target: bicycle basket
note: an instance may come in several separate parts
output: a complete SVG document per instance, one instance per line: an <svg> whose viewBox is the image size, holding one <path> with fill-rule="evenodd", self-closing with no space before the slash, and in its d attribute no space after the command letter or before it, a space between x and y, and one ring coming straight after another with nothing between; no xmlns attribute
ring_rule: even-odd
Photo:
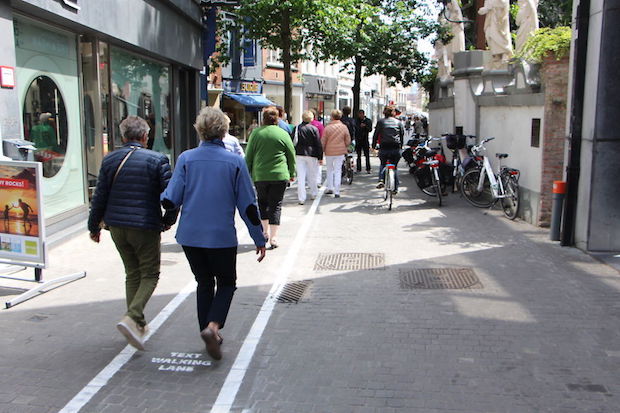
<svg viewBox="0 0 620 413"><path fill-rule="evenodd" d="M446 145L448 149L452 150L461 149L465 148L466 144L466 139L465 135L461 135L449 134L450 135L446 135Z"/></svg>

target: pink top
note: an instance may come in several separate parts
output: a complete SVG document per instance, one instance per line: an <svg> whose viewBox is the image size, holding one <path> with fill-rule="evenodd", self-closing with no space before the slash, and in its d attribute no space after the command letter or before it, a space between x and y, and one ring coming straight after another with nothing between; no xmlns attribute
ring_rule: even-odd
<svg viewBox="0 0 620 413"><path fill-rule="evenodd" d="M323 126L322 122L319 121L315 119L311 121L310 124L315 126L318 128L319 132L319 137L322 137L324 132L325 127Z"/></svg>

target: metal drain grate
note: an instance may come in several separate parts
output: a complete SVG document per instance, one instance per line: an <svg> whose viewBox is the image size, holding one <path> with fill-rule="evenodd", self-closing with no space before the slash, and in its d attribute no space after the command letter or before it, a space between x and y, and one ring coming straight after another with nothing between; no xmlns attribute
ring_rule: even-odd
<svg viewBox="0 0 620 413"><path fill-rule="evenodd" d="M479 289L483 288L482 284L474 272L472 268L428 268L425 269L401 270L399 274L401 289Z"/></svg>
<svg viewBox="0 0 620 413"><path fill-rule="evenodd" d="M314 271L327 270L381 270L385 269L385 256L381 253L320 253L314 267Z"/></svg>
<svg viewBox="0 0 620 413"><path fill-rule="evenodd" d="M276 298L276 301L280 303L298 303L306 292L308 288L313 282L309 280L302 280L304 281L299 281L287 283L283 288Z"/></svg>

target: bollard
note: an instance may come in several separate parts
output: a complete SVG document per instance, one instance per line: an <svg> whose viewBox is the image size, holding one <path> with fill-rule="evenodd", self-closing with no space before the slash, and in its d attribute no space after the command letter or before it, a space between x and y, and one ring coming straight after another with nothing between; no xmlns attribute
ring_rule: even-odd
<svg viewBox="0 0 620 413"><path fill-rule="evenodd" d="M553 188L553 197L552 210L550 230L550 239L553 241L559 241L560 239L561 221L562 217L563 205L566 193L566 181L554 181Z"/></svg>

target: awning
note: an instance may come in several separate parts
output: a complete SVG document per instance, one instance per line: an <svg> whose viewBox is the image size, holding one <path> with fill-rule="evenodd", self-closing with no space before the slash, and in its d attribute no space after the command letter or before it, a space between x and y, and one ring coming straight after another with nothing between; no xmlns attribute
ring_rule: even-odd
<svg viewBox="0 0 620 413"><path fill-rule="evenodd" d="M245 106L246 106L249 111L253 108L260 108L268 106L275 106L276 104L268 99L262 95L258 94L251 94L229 93L224 93L224 95L235 100Z"/></svg>

